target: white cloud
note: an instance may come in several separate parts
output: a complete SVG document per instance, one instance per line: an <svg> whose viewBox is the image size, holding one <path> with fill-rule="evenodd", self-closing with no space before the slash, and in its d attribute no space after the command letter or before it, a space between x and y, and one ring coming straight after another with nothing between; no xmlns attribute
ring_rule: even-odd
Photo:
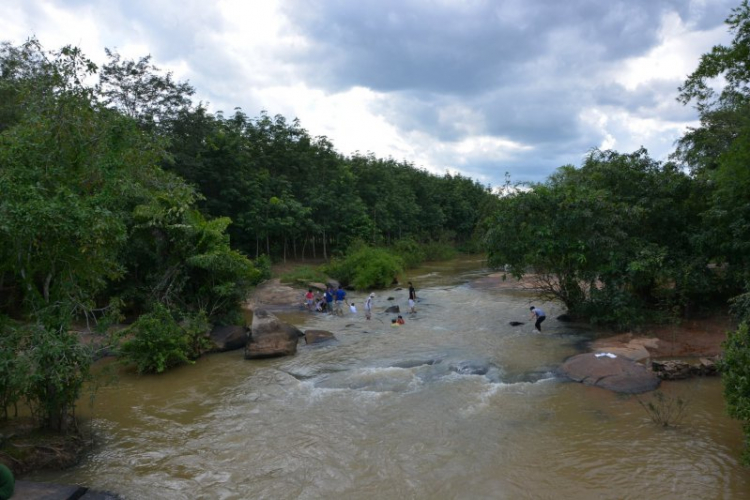
<svg viewBox="0 0 750 500"><path fill-rule="evenodd" d="M612 79L629 90L634 90L639 86L658 80L676 81L680 83L696 68L700 55L714 45L725 42L728 37L725 26L720 26L708 31L693 31L683 23L680 17L672 11L663 17L661 27L659 31L659 45L655 46L644 55L624 61L613 72Z"/></svg>

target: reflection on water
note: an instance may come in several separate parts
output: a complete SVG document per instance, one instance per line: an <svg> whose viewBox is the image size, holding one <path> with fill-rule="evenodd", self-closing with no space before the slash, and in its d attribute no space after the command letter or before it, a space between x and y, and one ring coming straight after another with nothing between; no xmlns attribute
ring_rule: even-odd
<svg viewBox="0 0 750 500"><path fill-rule="evenodd" d="M136 499L249 498L741 498L750 497L750 480L737 461L742 441L739 425L724 416L720 380L711 378L663 384L663 392L690 400L689 412L680 428L661 428L652 424L636 399L555 379L554 370L589 334L549 318L543 335L535 334L527 321L530 298L525 292L478 289L468 284L485 273L480 262L463 260L419 269L411 275L420 296L417 315L405 315L406 325L391 327L391 315L379 312L366 322L363 313L339 318L309 313L291 313L284 318L303 329L317 328L333 331L338 340L320 346L301 346L295 357L246 362L239 351L210 356L161 376L123 375L119 385L101 391L91 416L102 441L80 466L67 471L36 475L36 479L83 484ZM377 291L376 311L395 303L406 309L406 290ZM542 304L552 319L561 312L554 304ZM364 302L365 292L349 294L357 302ZM522 321L526 324L511 328L509 321Z"/></svg>

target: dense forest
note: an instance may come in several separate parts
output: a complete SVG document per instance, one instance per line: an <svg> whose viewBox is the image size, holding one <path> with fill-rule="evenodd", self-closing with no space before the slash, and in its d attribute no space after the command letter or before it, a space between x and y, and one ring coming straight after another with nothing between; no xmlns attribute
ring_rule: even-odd
<svg viewBox="0 0 750 500"><path fill-rule="evenodd" d="M134 62L107 50L108 62L99 68L74 46L48 52L34 39L18 47L5 43L0 48L0 325L4 331L0 343L0 406L5 416L21 401L48 427L62 428L81 387L88 376L91 356L70 331L74 322L105 333L109 324L135 321L118 347L122 361L135 363L140 371L158 372L199 356L205 347L204 336L211 324L242 323L238 308L252 286L269 276L271 261L289 258L343 259L350 249L401 249L402 257L386 254L388 266L370 280L349 280L363 287L390 283L404 266L432 256L424 250L438 246L476 250L479 239L474 229L496 200L489 188L461 175L436 176L406 163L368 155L342 156L325 137L311 137L298 121L263 113L253 120L237 109L228 119L191 100L195 89L153 66L148 56Z"/></svg>
<svg viewBox="0 0 750 500"><path fill-rule="evenodd" d="M160 371L201 354L201 338L210 324L235 322L238 306L253 286L268 276L270 261L305 258L326 262L371 248L395 254L391 268L395 274L431 244L446 245L466 251L486 251L491 264L516 277L532 272L542 281L544 295L562 302L572 314L595 323L623 328L653 321L673 321L729 304L741 327L728 338L724 366L730 413L750 423L750 339L746 322L750 316L750 11L746 0L727 19L732 45L713 47L679 89L679 101L697 108L701 124L685 132L668 162L654 161L645 149L627 153L592 149L580 166L562 166L543 183L507 185L499 192L461 175L435 175L404 162L367 155L341 155L326 137L311 137L299 121L263 112L253 119L238 109L228 116L193 101L194 88L155 67L148 56L133 61L107 50L107 62L99 68L74 46L48 52L34 39L20 46L0 45L0 327L0 407L6 416L21 401L47 426L61 429L88 374L91 358L69 332L72 321L83 321L102 330L126 317L134 321L134 337L122 347L122 356L144 371ZM363 288L384 282L350 279ZM143 360L154 349L160 356Z"/></svg>

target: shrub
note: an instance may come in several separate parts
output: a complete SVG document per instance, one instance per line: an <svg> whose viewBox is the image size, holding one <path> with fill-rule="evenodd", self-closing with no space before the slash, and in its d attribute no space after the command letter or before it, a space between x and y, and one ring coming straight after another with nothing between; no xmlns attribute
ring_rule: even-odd
<svg viewBox="0 0 750 500"><path fill-rule="evenodd" d="M190 359L196 359L211 347L211 341L208 336L211 328L206 312L203 309L195 313L185 314L181 323L187 337L189 350L187 354Z"/></svg>
<svg viewBox="0 0 750 500"><path fill-rule="evenodd" d="M425 261L425 252L422 246L414 240L410 238L404 238L404 239L397 240L393 246L393 250L402 260L406 268L413 268Z"/></svg>
<svg viewBox="0 0 750 500"><path fill-rule="evenodd" d="M620 330L624 330L644 324L649 319L646 308L631 294L614 286L609 286L593 290L589 299L583 301L569 313L586 318L594 325L605 325Z"/></svg>
<svg viewBox="0 0 750 500"><path fill-rule="evenodd" d="M90 348L80 343L78 337L63 327L53 329L37 324L27 326L27 331L23 334L29 341L22 354L22 363L28 363L28 377L23 388L26 401L33 415L39 420L43 427L60 431L66 429L68 424L75 414L75 403L79 398L83 385L91 376L90 369L93 362L93 356Z"/></svg>
<svg viewBox="0 0 750 500"><path fill-rule="evenodd" d="M677 425L683 418L689 402L679 397L675 397L664 395L661 391L657 391L652 394L651 401L646 401L637 396L638 402L644 409L654 423L665 427Z"/></svg>
<svg viewBox="0 0 750 500"><path fill-rule="evenodd" d="M263 281L270 279L272 275L272 262L269 256L264 254L256 258L253 262L255 269L259 271L259 274L254 282L250 283L253 285L256 285Z"/></svg>
<svg viewBox="0 0 750 500"><path fill-rule="evenodd" d="M431 242L423 245L423 249L426 261L439 261L448 260L456 257L458 253L454 247L446 243L438 242Z"/></svg>
<svg viewBox="0 0 750 500"><path fill-rule="evenodd" d="M132 334L132 337L121 345L119 353L121 363L136 364L139 373L153 372L160 373L169 368L189 361L189 355L191 351L191 345L189 336L185 330L179 326L168 309L158 302L153 308L152 312L139 317L135 323L120 333L125 336Z"/></svg>
<svg viewBox="0 0 750 500"><path fill-rule="evenodd" d="M10 320L0 316L0 415L3 420L9 418L9 410L12 406L17 417L17 403L21 400L28 375L28 369L19 353L22 349L22 336L19 329L12 326Z"/></svg>
<svg viewBox="0 0 750 500"><path fill-rule="evenodd" d="M344 285L352 285L356 288L362 290L373 288L384 288L392 284L399 274L403 273L404 266L401 258L383 249L360 246L343 259L334 261L325 268L329 274L335 277Z"/></svg>

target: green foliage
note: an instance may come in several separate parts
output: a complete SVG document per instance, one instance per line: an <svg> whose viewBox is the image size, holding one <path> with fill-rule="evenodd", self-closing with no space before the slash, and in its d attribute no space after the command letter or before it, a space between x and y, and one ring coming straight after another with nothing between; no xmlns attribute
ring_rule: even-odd
<svg viewBox="0 0 750 500"><path fill-rule="evenodd" d="M57 430L65 430L69 423L69 418L74 416L75 404L79 397L84 383L91 378L90 368L93 361L91 349L80 343L76 335L64 329L53 330L37 324L30 325L25 333L29 340L30 349L27 354L30 367L28 383L25 394L27 403L32 412L42 423L44 427Z"/></svg>
<svg viewBox="0 0 750 500"><path fill-rule="evenodd" d="M725 20L733 39L729 45L718 45L701 57L699 65L680 89L680 101L685 104L693 103L700 113L701 126L690 129L679 142L675 157L690 167L707 198L708 203L701 215L704 224L694 238L700 243L702 251L714 262L721 265L726 287L733 287L735 294L750 273L750 171L747 167L750 157L750 71L747 63L750 52L750 6L746 0Z"/></svg>
<svg viewBox="0 0 750 500"><path fill-rule="evenodd" d="M750 292L746 292L735 297L730 301L731 311L738 322L739 323L750 323ZM750 289L750 286L746 285L745 288L746 290Z"/></svg>
<svg viewBox="0 0 750 500"><path fill-rule="evenodd" d="M423 245L423 249L425 258L424 261L437 261L448 260L454 258L459 254L455 247L449 244L441 242L430 242Z"/></svg>
<svg viewBox="0 0 750 500"><path fill-rule="evenodd" d="M40 322L36 323L16 324L0 317L0 406L3 418L8 418L12 407L16 416L18 403L23 402L41 427L58 431L67 430L75 416L75 405L80 396L84 383L91 380L90 368L93 361L91 349L79 343L77 336L64 329L49 328Z"/></svg>
<svg viewBox="0 0 750 500"><path fill-rule="evenodd" d="M0 407L3 419L8 419L9 411L12 407L17 415L17 404L23 397L29 374L28 359L21 356L24 337L21 330L13 326L10 319L0 316Z"/></svg>
<svg viewBox="0 0 750 500"><path fill-rule="evenodd" d="M283 274L279 279L284 283L289 283L306 286L312 282L326 283L327 277L325 273L320 269L307 266L300 266L287 273Z"/></svg>
<svg viewBox="0 0 750 500"><path fill-rule="evenodd" d="M269 256L264 254L253 260L253 265L258 271L258 275L255 282L251 284L256 285L264 281L270 279L272 276L272 264L271 260Z"/></svg>
<svg viewBox="0 0 750 500"><path fill-rule="evenodd" d="M742 322L736 331L729 332L727 340L723 344L723 356L719 363L727 408L728 415L742 422L745 435L745 448L743 454L743 460L745 464L750 465L750 329L747 322Z"/></svg>
<svg viewBox="0 0 750 500"><path fill-rule="evenodd" d="M384 249L360 245L344 258L339 260L335 260L325 268L328 273L336 278L344 285L351 285L360 290L376 288L384 288L391 285L403 271L404 267L401 258Z"/></svg>
<svg viewBox="0 0 750 500"><path fill-rule="evenodd" d="M190 355L194 353L195 346L191 341L189 334L176 322L171 313L165 306L156 303L152 312L140 316L136 322L120 333L127 339L122 344L119 350L119 360L125 364L135 364L139 373L161 373L169 368L183 363L190 362ZM198 329L192 328L193 333Z"/></svg>
<svg viewBox="0 0 750 500"><path fill-rule="evenodd" d="M650 159L644 149L630 154L593 150L580 168L562 167L545 184L516 188L501 198L489 225L486 240L490 265L502 266L517 277L529 272L536 273L542 283L544 296L562 301L573 314L592 315L595 320L624 327L635 325L650 316L646 311L665 301L664 289L671 289L670 306L686 308L702 294L707 272L707 258L694 252L691 238L699 224L698 214L702 205L695 200L699 195L688 177L672 164L663 165Z"/></svg>
<svg viewBox="0 0 750 500"><path fill-rule="evenodd" d="M652 393L650 400L647 400L637 397L637 401L646 412L651 420L656 424L665 427L674 426L679 425L689 405L689 402L679 397L668 396L658 390Z"/></svg>
<svg viewBox="0 0 750 500"><path fill-rule="evenodd" d="M730 46L715 45L709 53L702 55L698 67L680 88L679 100L685 104L695 102L699 111L704 112L714 108L722 108L747 98L748 90L747 84L750 80L750 67L746 64L750 53L750 6L747 0L743 0L740 6L732 10L731 14L725 21L734 37ZM724 83L718 96L712 85L719 76Z"/></svg>
<svg viewBox="0 0 750 500"><path fill-rule="evenodd" d="M188 341L188 348L187 357L190 359L196 359L209 349L212 344L208 335L211 329L211 325L208 319L208 316L205 311L201 310L197 312L184 315L180 325L184 331Z"/></svg>
<svg viewBox="0 0 750 500"><path fill-rule="evenodd" d="M396 241L393 245L392 251L401 258L406 268L414 268L426 260L426 255L425 248L414 240L410 238L405 238Z"/></svg>

